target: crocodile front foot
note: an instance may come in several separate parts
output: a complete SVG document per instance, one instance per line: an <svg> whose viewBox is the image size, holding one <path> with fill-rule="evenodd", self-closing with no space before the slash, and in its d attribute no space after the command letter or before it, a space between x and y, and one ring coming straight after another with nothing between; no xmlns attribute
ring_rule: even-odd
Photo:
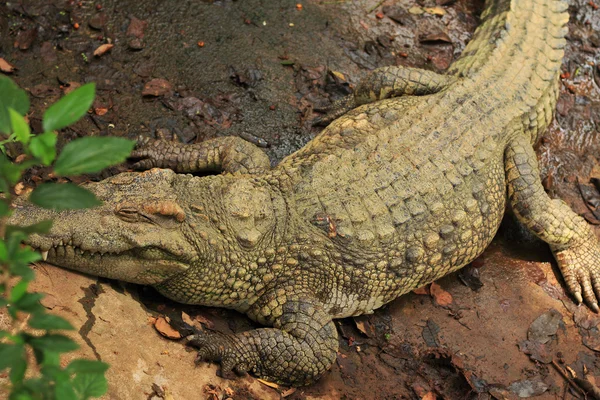
<svg viewBox="0 0 600 400"><path fill-rule="evenodd" d="M204 360L221 362L221 375L226 376L233 371L240 373L251 372L258 377L268 381L290 386L304 386L314 383L335 361L338 345L336 328L330 316L325 313L319 305L309 300L301 299L290 300L285 294L272 294L265 297L255 305L254 311L262 311L261 315L255 314L251 309L249 314L262 323L272 323L273 328L261 328L232 335L211 331L204 331L188 337L189 343L200 347L196 362Z"/></svg>
<svg viewBox="0 0 600 400"><path fill-rule="evenodd" d="M580 244L573 245L565 249L559 250L552 248L556 260L569 290L578 303L586 302L592 310L598 313L600 310L598 303L600 299L600 246L595 236L590 236L587 240Z"/></svg>
<svg viewBox="0 0 600 400"><path fill-rule="evenodd" d="M255 145L239 137L220 137L193 144L186 144L161 140L156 140L141 136L137 140L136 149L130 154L130 159L136 161L133 165L134 169L144 170L152 168L168 168L179 173L212 172L241 173L252 174L264 172L270 169L270 161L266 154Z"/></svg>
<svg viewBox="0 0 600 400"><path fill-rule="evenodd" d="M202 331L186 338L189 345L199 348L194 364L198 365L204 361L219 362L221 366L220 374L224 378L232 378L232 371L239 375L244 375L255 368L257 360L256 361L255 352L250 351L250 347L245 340L244 336L230 335L214 331Z"/></svg>

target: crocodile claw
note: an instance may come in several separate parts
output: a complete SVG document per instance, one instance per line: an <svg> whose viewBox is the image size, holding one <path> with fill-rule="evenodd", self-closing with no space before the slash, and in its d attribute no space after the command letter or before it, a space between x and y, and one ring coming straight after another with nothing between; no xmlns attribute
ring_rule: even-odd
<svg viewBox="0 0 600 400"><path fill-rule="evenodd" d="M600 314L600 307L597 305L600 300L600 245L595 236L590 236L588 239L566 249L555 251L554 254L565 281L567 287L578 304L586 303L591 310Z"/></svg>
<svg viewBox="0 0 600 400"><path fill-rule="evenodd" d="M219 332L201 331L197 333L186 337L187 344L199 348L194 361L196 367L205 361L220 363L220 376L227 379L245 375L250 371L251 367L243 355L239 351L241 347L237 340L236 336L224 334Z"/></svg>

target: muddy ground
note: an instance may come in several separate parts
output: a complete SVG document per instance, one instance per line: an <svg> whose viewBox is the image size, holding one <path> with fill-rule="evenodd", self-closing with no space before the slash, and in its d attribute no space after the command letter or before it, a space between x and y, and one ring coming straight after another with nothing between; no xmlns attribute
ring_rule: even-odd
<svg viewBox="0 0 600 400"><path fill-rule="evenodd" d="M10 75L32 98L31 126L39 133L43 110L66 92L86 82L97 82L98 92L92 113L60 134L60 144L84 135L161 136L194 143L220 135L240 135L263 146L275 164L320 132L310 125L317 109L350 92L367 70L386 65L408 65L443 72L462 49L477 25L481 2L468 0L300 1L247 0L243 1L89 1L18 0L0 3L0 57L16 68ZM35 289L48 293L43 305L75 324L73 335L82 348L68 357L84 356L109 362L109 399L277 399L283 396L290 399L512 399L538 396L542 400L584 398L566 382L574 376L600 379L600 318L584 307L576 307L566 294L548 248L525 234L509 217L485 255L465 269L395 301L369 316L338 321L341 345L336 364L313 386L292 391L268 386L251 377L229 380L219 378L216 365L193 366L194 352L179 341L163 338L154 327L155 318L169 317L172 325L185 335L195 323L235 333L253 326L243 315L220 309L184 306L170 302L148 288L81 275L46 265L38 265ZM599 164L600 82L600 11L593 1L571 0L568 49L561 76L561 93L555 121L538 147L545 187L552 196L563 198L592 224L600 224ZM24 184L31 186L53 178L42 168L27 173ZM128 167L123 166L86 179L97 179Z"/></svg>

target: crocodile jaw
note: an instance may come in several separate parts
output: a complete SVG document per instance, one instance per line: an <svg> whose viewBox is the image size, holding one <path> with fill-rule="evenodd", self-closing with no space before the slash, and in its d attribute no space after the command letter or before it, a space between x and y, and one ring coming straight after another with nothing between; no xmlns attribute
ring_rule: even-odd
<svg viewBox="0 0 600 400"><path fill-rule="evenodd" d="M92 250L81 246L74 245L72 239L56 241L39 235L32 235L27 242L33 248L41 252L43 260L51 264L93 275L135 283L151 285L163 282L170 277L188 270L190 265L172 253L154 246L123 248L109 251L101 248Z"/></svg>

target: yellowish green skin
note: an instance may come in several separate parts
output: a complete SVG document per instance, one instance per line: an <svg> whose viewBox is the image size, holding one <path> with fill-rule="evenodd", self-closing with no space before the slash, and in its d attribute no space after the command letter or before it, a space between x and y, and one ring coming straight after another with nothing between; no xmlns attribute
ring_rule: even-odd
<svg viewBox="0 0 600 400"><path fill-rule="evenodd" d="M11 221L25 224L51 217L57 222L49 235L31 237L31 246L49 251L48 262L100 276L152 285L167 297L186 303L226 307L238 310L267 327L231 336L204 330L190 340L200 347L198 359L221 360L222 371L252 372L263 379L296 386L311 384L333 364L338 346L337 333L332 319L368 313L407 292L457 270L477 257L490 244L505 211L506 199L524 225L550 245L572 295L597 311L600 294L600 246L588 225L559 200L550 200L541 186L533 144L551 121L558 91L558 77L565 44L566 4L555 0L490 0L474 38L446 75L402 67L377 69L358 87L354 96L339 103L330 116L339 117L311 142L271 170L267 157L256 147L238 138L221 138L190 146L141 139L134 154L140 169L159 168L140 173L125 173L89 186L105 203L94 210L53 213L20 205ZM217 176L195 177L182 173L211 170L223 172Z"/></svg>

